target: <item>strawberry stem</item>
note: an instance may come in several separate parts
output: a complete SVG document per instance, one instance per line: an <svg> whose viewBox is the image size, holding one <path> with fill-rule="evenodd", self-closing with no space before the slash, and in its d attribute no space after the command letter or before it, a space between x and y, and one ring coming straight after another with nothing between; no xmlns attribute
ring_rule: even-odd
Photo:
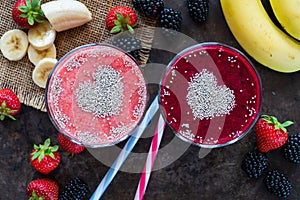
<svg viewBox="0 0 300 200"><path fill-rule="evenodd" d="M29 19L28 20L28 24L32 25L36 22L38 23L42 23L44 20L44 15L43 11L42 11L40 6L41 4L41 0L35 0L29 1L31 0L26 0L26 5L22 6L19 6L18 8L23 14L20 15L20 17Z"/></svg>
<svg viewBox="0 0 300 200"><path fill-rule="evenodd" d="M17 112L17 110L13 110L8 107L7 106L6 101L3 101L1 105L0 106L0 119L2 122L5 118L6 117L7 117L13 120L17 120L12 116L12 113Z"/></svg>
<svg viewBox="0 0 300 200"><path fill-rule="evenodd" d="M287 129L284 127L287 127L293 124L293 122L291 121L285 121L284 123L280 123L277 118L273 116L263 115L262 114L262 119L263 119L269 124L273 124L275 129L275 130L279 130L280 129L284 131L285 132L287 132Z"/></svg>
<svg viewBox="0 0 300 200"><path fill-rule="evenodd" d="M45 140L44 144L41 144L38 146L34 144L34 149L35 151L31 154L33 155L31 159L33 160L38 159L39 163L45 156L50 156L51 158L55 159L55 155L53 153L57 151L58 151L59 148L58 145L52 146L50 146L51 140L50 142L50 138L49 138Z"/></svg>
<svg viewBox="0 0 300 200"><path fill-rule="evenodd" d="M30 196L29 200L43 200L46 198L43 196L39 197L36 193L35 189L32 193L31 198Z"/></svg>
<svg viewBox="0 0 300 200"><path fill-rule="evenodd" d="M130 16L128 15L126 15L125 19L124 17L121 13L117 12L116 11L116 15L117 19L115 20L114 21L115 26L111 29L110 33L115 33L122 32L128 30L132 34L134 33L134 29L130 26L129 21L130 23Z"/></svg>

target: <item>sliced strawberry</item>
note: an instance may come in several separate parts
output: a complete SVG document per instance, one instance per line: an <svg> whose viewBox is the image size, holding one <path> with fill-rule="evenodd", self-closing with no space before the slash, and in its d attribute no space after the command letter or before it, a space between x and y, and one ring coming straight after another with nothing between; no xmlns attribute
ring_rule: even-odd
<svg viewBox="0 0 300 200"><path fill-rule="evenodd" d="M288 136L287 131L285 127L289 126L294 123L290 121L287 121L283 123L278 122L277 118L273 116L263 115L258 121L255 126L256 140L259 151L263 152L267 152L271 150L276 149L280 147L285 144L288 138Z"/></svg>
<svg viewBox="0 0 300 200"><path fill-rule="evenodd" d="M58 147L59 148L56 144L55 146L50 146L50 140L49 138L45 140L44 144L40 144L39 146L35 145L34 144L34 149L30 155L30 162L33 167L38 171L44 174L47 174L54 170L59 165L60 161L60 155L58 151Z"/></svg>

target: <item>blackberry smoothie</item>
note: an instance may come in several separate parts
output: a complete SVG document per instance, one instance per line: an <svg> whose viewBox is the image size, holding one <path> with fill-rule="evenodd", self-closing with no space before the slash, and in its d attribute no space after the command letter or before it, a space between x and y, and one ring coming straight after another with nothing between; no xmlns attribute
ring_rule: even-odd
<svg viewBox="0 0 300 200"><path fill-rule="evenodd" d="M160 91L160 101L163 114L166 120L177 136L184 140L200 146L210 148L224 146L232 143L243 137L252 127L258 118L261 105L261 82L258 74L249 60L239 51L231 47L217 43L203 43L186 49L177 55L169 64L161 82Z"/></svg>
<svg viewBox="0 0 300 200"><path fill-rule="evenodd" d="M145 109L147 98L147 94L146 83L138 65L133 59L124 52L112 46L101 44L92 44L79 47L66 54L58 63L52 71L47 83L46 94L46 106L51 120L58 130L76 142L89 147L98 147L111 145L119 142L125 139L138 124L142 117Z"/></svg>

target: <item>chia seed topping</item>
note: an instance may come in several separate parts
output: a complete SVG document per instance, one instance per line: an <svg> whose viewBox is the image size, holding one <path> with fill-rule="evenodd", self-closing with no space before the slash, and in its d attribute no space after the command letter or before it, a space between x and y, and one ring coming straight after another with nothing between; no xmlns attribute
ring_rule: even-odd
<svg viewBox="0 0 300 200"><path fill-rule="evenodd" d="M186 99L189 106L192 111L194 118L203 119L210 119L214 117L229 114L235 106L235 100L234 91L230 89L224 85L217 85L217 80L214 74L204 69L200 73L196 73L189 83Z"/></svg>
<svg viewBox="0 0 300 200"><path fill-rule="evenodd" d="M98 66L97 71L93 75L93 82L87 81L80 83L78 87L75 92L75 96L77 104L83 111L93 113L95 116L103 118L110 116L117 115L121 110L122 104L123 104L122 100L124 95L124 87L122 82L122 78L119 72L114 69L110 66Z"/></svg>

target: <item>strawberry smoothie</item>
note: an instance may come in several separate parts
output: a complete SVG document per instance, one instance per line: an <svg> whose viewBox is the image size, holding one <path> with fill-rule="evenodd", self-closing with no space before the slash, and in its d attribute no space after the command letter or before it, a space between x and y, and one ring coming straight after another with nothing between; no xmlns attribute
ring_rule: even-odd
<svg viewBox="0 0 300 200"><path fill-rule="evenodd" d="M46 91L46 100L47 110L53 123L58 130L76 142L91 147L98 147L111 145L119 142L125 139L138 124L142 117L145 109L147 98L147 94L146 83L137 63L132 58L122 51L108 45L100 44L92 44L79 47L71 51L60 60L53 70L48 81Z"/></svg>
<svg viewBox="0 0 300 200"><path fill-rule="evenodd" d="M243 137L252 127L258 118L261 105L261 82L258 74L249 60L240 52L226 45L222 45L217 43L205 43L193 46L179 53L170 63L162 79L160 90L160 101L163 113L167 122L176 134L184 140L200 146L210 148L224 146L232 143Z"/></svg>

